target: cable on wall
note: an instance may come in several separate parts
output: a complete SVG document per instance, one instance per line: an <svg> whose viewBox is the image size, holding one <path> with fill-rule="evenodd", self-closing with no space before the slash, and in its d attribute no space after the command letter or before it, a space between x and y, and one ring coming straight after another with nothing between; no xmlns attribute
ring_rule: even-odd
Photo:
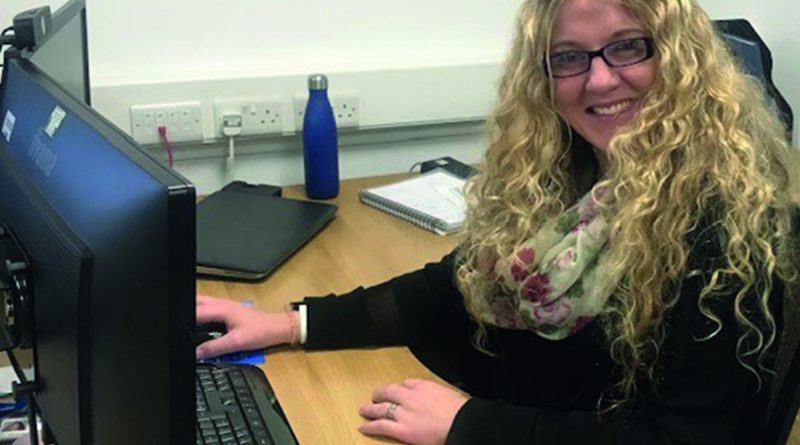
<svg viewBox="0 0 800 445"><path fill-rule="evenodd" d="M225 114L222 119L222 133L228 137L228 155L226 159L226 171L229 180L233 180L235 171L235 138L241 134L242 130L242 114Z"/></svg>
<svg viewBox="0 0 800 445"><path fill-rule="evenodd" d="M171 169L173 166L174 160L172 147L168 137L167 130L166 126L159 126L158 129L159 138L164 146L167 154L168 165Z"/></svg>

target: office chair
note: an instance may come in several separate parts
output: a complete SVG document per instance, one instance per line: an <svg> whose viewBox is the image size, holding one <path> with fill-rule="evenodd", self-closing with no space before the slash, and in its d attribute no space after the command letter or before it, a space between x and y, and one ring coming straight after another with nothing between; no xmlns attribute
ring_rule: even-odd
<svg viewBox="0 0 800 445"><path fill-rule="evenodd" d="M783 306L783 332L779 340L780 347L776 360L775 371L768 408L764 420L764 445L782 445L786 444L795 421L800 405L800 304L798 300L800 296L800 286L796 284L788 284L785 290Z"/></svg>
<svg viewBox="0 0 800 445"><path fill-rule="evenodd" d="M750 23L744 19L733 19L729 20L717 20L713 22L723 39L741 63L746 72L761 80L769 96L773 99L780 117L786 128L789 141L791 144L793 125L793 111L788 103L775 86L772 79L772 67L773 63L771 53L769 49Z"/></svg>

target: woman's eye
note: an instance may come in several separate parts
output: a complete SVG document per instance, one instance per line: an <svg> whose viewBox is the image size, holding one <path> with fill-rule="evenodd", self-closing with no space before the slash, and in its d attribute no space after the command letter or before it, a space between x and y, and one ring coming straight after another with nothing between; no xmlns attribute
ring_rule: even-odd
<svg viewBox="0 0 800 445"><path fill-rule="evenodd" d="M614 52L639 51L644 49L644 42L640 39L634 39L618 42L612 45L610 49Z"/></svg>
<svg viewBox="0 0 800 445"><path fill-rule="evenodd" d="M571 51L555 54L551 59L551 63L554 65L566 65L578 63L584 59L583 55L578 52Z"/></svg>

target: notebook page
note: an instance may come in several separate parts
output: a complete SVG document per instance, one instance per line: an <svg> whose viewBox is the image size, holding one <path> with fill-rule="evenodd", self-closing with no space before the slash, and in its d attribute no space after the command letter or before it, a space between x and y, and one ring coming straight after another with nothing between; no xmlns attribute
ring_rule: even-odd
<svg viewBox="0 0 800 445"><path fill-rule="evenodd" d="M385 186L369 189L369 192L413 209L435 217L448 224L457 224L463 221L465 217L466 206L463 194L465 180L440 171L435 171L414 178Z"/></svg>

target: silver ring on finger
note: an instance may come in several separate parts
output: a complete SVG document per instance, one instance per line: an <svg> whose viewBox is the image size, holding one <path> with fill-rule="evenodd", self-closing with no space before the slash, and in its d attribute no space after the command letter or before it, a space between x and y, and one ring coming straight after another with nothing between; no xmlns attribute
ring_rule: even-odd
<svg viewBox="0 0 800 445"><path fill-rule="evenodd" d="M399 405L393 402L390 402L383 416L383 418L388 420L395 421L397 420L395 416L395 412Z"/></svg>

